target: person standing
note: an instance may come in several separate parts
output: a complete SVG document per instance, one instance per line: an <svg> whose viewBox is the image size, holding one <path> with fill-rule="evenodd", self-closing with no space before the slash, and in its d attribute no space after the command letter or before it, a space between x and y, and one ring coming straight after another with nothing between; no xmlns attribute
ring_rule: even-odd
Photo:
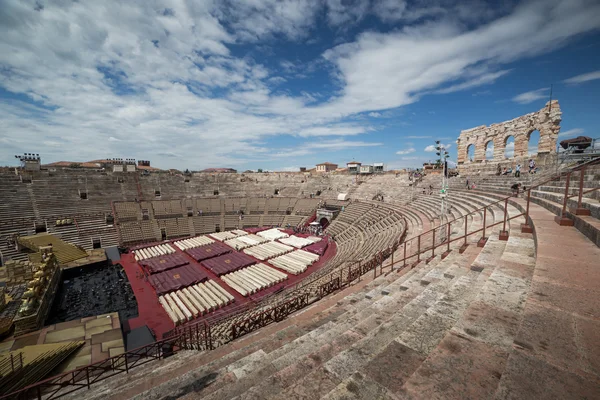
<svg viewBox="0 0 600 400"><path fill-rule="evenodd" d="M529 162L529 174L534 173L535 167L535 161L532 159L530 159Z"/></svg>
<svg viewBox="0 0 600 400"><path fill-rule="evenodd" d="M466 181L466 187L469 191L470 189L469 179L467 176Z"/></svg>
<svg viewBox="0 0 600 400"><path fill-rule="evenodd" d="M515 177L518 178L520 177L521 166L520 163L517 163L515 171Z"/></svg>

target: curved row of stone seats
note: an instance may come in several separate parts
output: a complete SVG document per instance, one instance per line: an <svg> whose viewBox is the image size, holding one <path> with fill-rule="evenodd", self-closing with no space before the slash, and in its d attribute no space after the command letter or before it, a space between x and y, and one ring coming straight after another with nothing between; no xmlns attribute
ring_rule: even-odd
<svg viewBox="0 0 600 400"><path fill-rule="evenodd" d="M41 217L62 216L102 212L107 213L111 212L110 200L122 198L121 185L116 183L116 179L98 174L81 172L81 174L67 174L61 173L54 176L34 177L32 183L28 185ZM85 193L85 199L81 198Z"/></svg>
<svg viewBox="0 0 600 400"><path fill-rule="evenodd" d="M69 225L56 225L56 221L47 220L46 225L47 233L59 236L62 240L87 250L93 249L95 244L99 241L100 246L104 248L108 247L117 246L119 242L118 234L114 225L107 225L104 215L93 216L89 216L80 216L73 219L73 224Z"/></svg>
<svg viewBox="0 0 600 400"><path fill-rule="evenodd" d="M176 251L170 244L166 243L167 244L162 244L154 246L146 247L137 249L132 252L136 261L144 260L155 257L159 257L164 255L171 254L175 253Z"/></svg>
<svg viewBox="0 0 600 400"><path fill-rule="evenodd" d="M283 225L284 219L284 215L264 215L262 220L263 222L263 226L279 226Z"/></svg>
<svg viewBox="0 0 600 400"><path fill-rule="evenodd" d="M296 203L294 210L294 214L299 215L308 216L312 214L319 203L321 199L311 198L299 198Z"/></svg>
<svg viewBox="0 0 600 400"><path fill-rule="evenodd" d="M3 200L0 203L0 220L5 221L9 219L20 218L32 218L36 217L34 209L32 204L30 192L28 190L29 186L22 183L20 177L13 174L0 174L0 198Z"/></svg>
<svg viewBox="0 0 600 400"><path fill-rule="evenodd" d="M319 256L303 250L296 250L274 258L269 261L271 264L292 274L297 275L307 270L309 266L315 263L319 258Z"/></svg>
<svg viewBox="0 0 600 400"><path fill-rule="evenodd" d="M188 218L170 218L168 219L156 219L159 229L164 229L167 238L171 239L180 237L189 236L191 235L189 222Z"/></svg>
<svg viewBox="0 0 600 400"><path fill-rule="evenodd" d="M600 191L596 189L600 187L600 165L587 166L583 179L584 194L583 192L581 207L588 210L590 215L578 215L573 211L578 205L579 179L579 172L573 173L570 182L569 195L574 197L568 198L566 216L574 222L574 226L598 246L600 246ZM566 176L563 175L560 179L552 180L543 184L531 191L531 201L549 210L558 216L562 213L566 183ZM520 182L526 187L541 181L546 181L549 177L544 175L538 179L531 179L536 175L531 175L521 179L510 177L485 177L476 182L477 190L502 195L509 195L511 191L510 186L514 183ZM464 189L463 180L456 179L450 183L456 188Z"/></svg>
<svg viewBox="0 0 600 400"><path fill-rule="evenodd" d="M356 202L346 208L340 214L337 218L339 221L344 222L351 224L355 222L369 212L373 206L371 204L362 202Z"/></svg>
<svg viewBox="0 0 600 400"><path fill-rule="evenodd" d="M206 245L214 242L214 240L206 236L199 236L191 238L182 240L174 242L174 245L178 247L182 251L189 249L198 247Z"/></svg>
<svg viewBox="0 0 600 400"><path fill-rule="evenodd" d="M118 222L133 221L141 219L141 211L140 204L136 202L114 202L113 205L115 216L116 221Z"/></svg>
<svg viewBox="0 0 600 400"><path fill-rule="evenodd" d="M264 243L244 249L243 252L258 259L262 261L270 259L290 252L294 250L294 248L274 241L270 241L265 243Z"/></svg>
<svg viewBox="0 0 600 400"><path fill-rule="evenodd" d="M243 296L247 296L274 285L288 279L287 275L262 263L259 263L219 277L232 288Z"/></svg>
<svg viewBox="0 0 600 400"><path fill-rule="evenodd" d="M167 200L163 201L152 201L153 210L156 218L164 218L183 217L183 210L181 201L175 200Z"/></svg>
<svg viewBox="0 0 600 400"><path fill-rule="evenodd" d="M159 297L159 301L176 326L229 304L235 300L234 297L214 281L210 280L197 284Z"/></svg>
<svg viewBox="0 0 600 400"><path fill-rule="evenodd" d="M195 235L210 233L217 231L217 226L220 226L221 221L221 217L217 215L218 216L196 216L191 218L193 230Z"/></svg>
<svg viewBox="0 0 600 400"><path fill-rule="evenodd" d="M131 244L145 242L145 241L150 242L161 240L161 235L157 220L149 220L147 221L138 221L126 222L119 225L119 241L123 244Z"/></svg>

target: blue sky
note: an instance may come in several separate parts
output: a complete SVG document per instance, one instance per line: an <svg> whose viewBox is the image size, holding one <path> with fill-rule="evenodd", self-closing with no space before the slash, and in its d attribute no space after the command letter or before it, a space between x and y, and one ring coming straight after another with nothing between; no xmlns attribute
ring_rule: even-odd
<svg viewBox="0 0 600 400"><path fill-rule="evenodd" d="M462 129L499 122L541 109L549 97L549 85L563 110L562 137L584 135L600 137L600 5L595 0L467 1L339 0L134 1L120 2L0 0L0 165L16 165L14 155L26 152L40 153L45 163L63 160L80 161L111 157L148 159L159 168L200 169L211 167L232 167L238 169L296 170L326 161L342 164L354 158L364 163L383 162L390 168L415 167L435 157L427 149L437 138L449 146L453 160L456 156L455 141Z"/></svg>

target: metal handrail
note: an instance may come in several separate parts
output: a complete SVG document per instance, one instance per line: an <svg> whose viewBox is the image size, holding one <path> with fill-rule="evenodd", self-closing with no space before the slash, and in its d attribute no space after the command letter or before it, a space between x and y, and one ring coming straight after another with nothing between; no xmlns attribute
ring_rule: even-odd
<svg viewBox="0 0 600 400"><path fill-rule="evenodd" d="M45 396L45 400L55 399L85 388L89 389L91 384L101 381L123 372L128 373L131 368L144 364L154 359L159 359L165 356L163 349L165 345L170 348L180 338L176 336L149 344L121 354L84 366L60 374L40 381L14 392L0 396L0 400L9 399L29 399L33 396L39 400ZM74 387L65 390L69 386Z"/></svg>

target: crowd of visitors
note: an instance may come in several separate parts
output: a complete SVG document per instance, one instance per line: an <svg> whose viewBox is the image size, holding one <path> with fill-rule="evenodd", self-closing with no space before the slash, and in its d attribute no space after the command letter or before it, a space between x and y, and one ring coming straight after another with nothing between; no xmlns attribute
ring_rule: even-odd
<svg viewBox="0 0 600 400"><path fill-rule="evenodd" d="M519 178L520 176L522 167L520 163L517 163L515 167L514 172L512 166L502 167L499 163L497 166L496 175L510 175L514 173L515 178ZM538 169L534 160L529 158L528 165L530 174L534 174L537 173Z"/></svg>

